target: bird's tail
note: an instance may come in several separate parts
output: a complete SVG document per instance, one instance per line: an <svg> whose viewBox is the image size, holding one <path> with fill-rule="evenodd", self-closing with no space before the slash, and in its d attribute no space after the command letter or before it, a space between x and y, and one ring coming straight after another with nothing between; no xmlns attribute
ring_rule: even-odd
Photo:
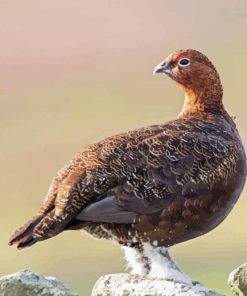
<svg viewBox="0 0 247 296"><path fill-rule="evenodd" d="M9 245L18 244L17 248L20 249L33 245L34 243L38 241L38 238L33 235L34 228L36 227L43 218L44 216L44 214L40 214L33 217L33 218L22 227L14 233L11 237L9 241Z"/></svg>
<svg viewBox="0 0 247 296"><path fill-rule="evenodd" d="M45 240L55 236L65 229L72 217L68 216L63 219L56 215L55 209L53 209L47 213L39 214L30 221L22 227L10 238L9 245L17 244L17 249L22 249L30 246L36 243L36 242Z"/></svg>
<svg viewBox="0 0 247 296"><path fill-rule="evenodd" d="M38 241L45 239L37 233L37 227L38 229L40 223L44 220L46 216L50 216L49 215L52 211L53 213L56 196L56 186L54 186L55 189L48 192L48 196L46 197L44 202L42 206L39 210L37 214L29 221L12 235L9 241L9 245L17 244L17 248L20 249L27 247L32 245Z"/></svg>
<svg viewBox="0 0 247 296"><path fill-rule="evenodd" d="M50 197L45 199L44 203L35 216L23 226L12 235L9 241L9 245L17 244L17 248L20 249L31 246L32 245L38 241L45 239L37 233L37 229L40 223L54 210L55 196L56 198L55 194L51 194L51 196Z"/></svg>

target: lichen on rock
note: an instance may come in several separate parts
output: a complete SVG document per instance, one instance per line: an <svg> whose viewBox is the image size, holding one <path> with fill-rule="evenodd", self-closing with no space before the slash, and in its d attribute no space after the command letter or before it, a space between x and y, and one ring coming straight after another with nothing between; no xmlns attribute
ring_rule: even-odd
<svg viewBox="0 0 247 296"><path fill-rule="evenodd" d="M246 296L247 294L247 263L246 263L233 270L230 274L228 280L228 282L231 288L233 296Z"/></svg>
<svg viewBox="0 0 247 296"><path fill-rule="evenodd" d="M53 277L45 277L37 273L32 272L27 270L22 270L18 272L13 274L0 277L0 295L3 296L80 296L71 289L67 287L60 281Z"/></svg>
<svg viewBox="0 0 247 296"><path fill-rule="evenodd" d="M190 296L220 296L220 294L212 290L203 287L200 283L193 281L189 284L188 282L185 283L175 279L150 278L146 276L142 277L135 276L127 274L112 274L110 275L106 275L99 278L94 287L91 296L173 296L177 295Z"/></svg>

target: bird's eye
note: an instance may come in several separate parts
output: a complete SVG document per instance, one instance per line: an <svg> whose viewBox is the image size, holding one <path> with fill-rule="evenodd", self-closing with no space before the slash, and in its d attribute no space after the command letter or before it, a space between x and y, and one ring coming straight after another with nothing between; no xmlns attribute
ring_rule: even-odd
<svg viewBox="0 0 247 296"><path fill-rule="evenodd" d="M190 65L190 60L186 58L183 58L178 61L178 65L182 67L186 67Z"/></svg>

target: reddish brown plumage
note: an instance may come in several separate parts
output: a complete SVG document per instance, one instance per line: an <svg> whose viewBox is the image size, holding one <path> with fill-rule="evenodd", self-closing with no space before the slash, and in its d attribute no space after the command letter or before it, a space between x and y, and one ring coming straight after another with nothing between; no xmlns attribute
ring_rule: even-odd
<svg viewBox="0 0 247 296"><path fill-rule="evenodd" d="M162 124L136 130L111 137L88 147L74 157L70 163L59 172L53 181L44 204L32 222L22 228L10 239L10 244L17 243L19 248L29 246L36 242L53 236L66 229L83 229L95 236L115 240L125 245L141 246L143 242L149 242L161 246L169 246L195 237L207 232L217 226L227 215L237 200L242 190L246 176L246 159L244 150L234 122L225 110L222 101L223 92L218 72L206 56L194 50L181 50L172 54L156 68L155 72L164 72L181 86L185 93L185 102L178 119ZM188 59L189 63L185 62L180 59Z"/></svg>

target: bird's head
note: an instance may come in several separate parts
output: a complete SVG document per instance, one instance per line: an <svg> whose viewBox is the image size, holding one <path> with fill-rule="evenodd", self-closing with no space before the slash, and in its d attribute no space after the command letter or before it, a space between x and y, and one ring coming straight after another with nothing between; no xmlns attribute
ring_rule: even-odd
<svg viewBox="0 0 247 296"><path fill-rule="evenodd" d="M159 73L163 73L167 75L175 81L180 85L181 85L185 92L188 104L189 102L191 106L187 106L195 109L195 104L200 104L200 108L204 104L218 104L222 106L221 100L222 102L223 91L219 75L213 64L211 62L205 55L198 51L190 49L185 50L180 50L175 52L171 54L154 69L154 74Z"/></svg>
<svg viewBox="0 0 247 296"><path fill-rule="evenodd" d="M202 89L205 85L205 81L212 80L218 80L219 76L215 68L208 58L205 55L198 51L190 49L185 50L180 50L175 52L171 54L154 69L154 74L159 73L164 73L180 84L186 88L195 88Z"/></svg>

